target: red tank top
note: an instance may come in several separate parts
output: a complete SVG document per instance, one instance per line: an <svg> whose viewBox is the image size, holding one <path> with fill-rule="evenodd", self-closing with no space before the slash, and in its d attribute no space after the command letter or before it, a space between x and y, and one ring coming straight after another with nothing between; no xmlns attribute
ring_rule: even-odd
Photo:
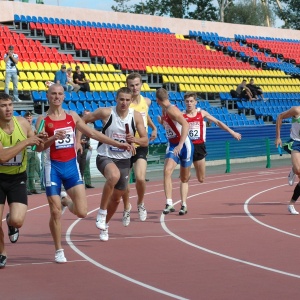
<svg viewBox="0 0 300 300"><path fill-rule="evenodd" d="M76 148L75 137L75 123L72 116L70 114L66 114L66 119L57 121L53 120L48 116L45 119L45 130L48 134L49 137L53 136L57 130L66 130L66 135L65 139L61 140L56 140L50 147L50 159L62 162L68 161L76 157L76 151L75 146Z"/></svg>
<svg viewBox="0 0 300 300"><path fill-rule="evenodd" d="M174 144L178 144L180 140L181 136L181 126L178 122L174 121L169 117L167 113L163 113L162 117L161 117L163 124L163 125L165 128L167 137L170 143Z"/></svg>
<svg viewBox="0 0 300 300"><path fill-rule="evenodd" d="M188 134L194 145L195 144L201 144L205 142L206 138L206 124L202 116L201 111L199 112L197 112L196 116L192 117L187 116L187 115L185 112L183 115L186 120L189 124L189 132Z"/></svg>

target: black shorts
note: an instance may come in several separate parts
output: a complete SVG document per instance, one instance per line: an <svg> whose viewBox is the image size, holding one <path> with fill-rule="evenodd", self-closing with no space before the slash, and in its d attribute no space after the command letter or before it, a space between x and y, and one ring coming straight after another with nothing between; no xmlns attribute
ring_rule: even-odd
<svg viewBox="0 0 300 300"><path fill-rule="evenodd" d="M136 150L136 155L132 156L131 159L131 163L130 168L132 168L133 164L139 159L143 159L147 161L148 149L149 151L148 147L137 147Z"/></svg>
<svg viewBox="0 0 300 300"><path fill-rule="evenodd" d="M128 185L128 178L130 170L130 159L115 159L104 156L97 155L96 162L96 163L98 169L102 174L104 177L104 170L107 164L112 163L116 165L120 172L120 178L114 188L120 190L126 190Z"/></svg>
<svg viewBox="0 0 300 300"><path fill-rule="evenodd" d="M203 144L194 144L194 151L193 158L193 162L196 161L197 161L201 160L205 158L207 154L206 149L205 143L201 143Z"/></svg>
<svg viewBox="0 0 300 300"><path fill-rule="evenodd" d="M6 199L7 197L7 200L8 204L15 203L21 203L26 205L28 204L27 189L26 183L27 177L26 170L25 172L18 174L14 174L12 175L8 174L0 173L0 204L5 204Z"/></svg>

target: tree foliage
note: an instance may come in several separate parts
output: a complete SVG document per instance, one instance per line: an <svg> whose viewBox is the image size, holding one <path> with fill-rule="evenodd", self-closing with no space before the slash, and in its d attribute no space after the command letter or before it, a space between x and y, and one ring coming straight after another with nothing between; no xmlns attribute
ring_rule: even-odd
<svg viewBox="0 0 300 300"><path fill-rule="evenodd" d="M284 28L288 28L300 30L300 1L298 0L282 0L280 1L281 5L281 9L279 6L276 10L277 15L285 22Z"/></svg>
<svg viewBox="0 0 300 300"><path fill-rule="evenodd" d="M268 7L260 2L256 4L251 1L245 0L241 0L237 2L228 6L224 19L225 22L230 23L239 24L243 24L259 26L263 26L267 25L266 22L267 19L271 20L272 24L274 19L271 11Z"/></svg>

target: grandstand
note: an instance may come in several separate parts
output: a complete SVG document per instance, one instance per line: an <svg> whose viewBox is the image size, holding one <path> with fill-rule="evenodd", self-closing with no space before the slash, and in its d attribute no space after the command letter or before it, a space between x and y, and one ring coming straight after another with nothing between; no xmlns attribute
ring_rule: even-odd
<svg viewBox="0 0 300 300"><path fill-rule="evenodd" d="M91 92L65 93L65 109L71 109L80 113L86 108L92 110L102 107L114 105L116 91L125 84L127 74L133 71L141 72L143 79L143 94L154 101L156 88L165 87L169 92L171 102L183 110L183 94L188 91L197 92L200 100L198 105L231 127L240 127L234 130L243 131L244 137L250 138L257 137L273 139L275 134L274 124L279 113L295 105L299 105L300 95L300 71L299 42L296 31L271 28L264 28L264 36L252 36L252 32L261 32L258 27L208 22L189 20L172 20L168 18L145 16L136 16L134 25L127 14L70 8L66 17L64 8L24 3L0 2L0 9L9 12L0 18L0 52L2 58L8 44L16 45L14 50L19 56L19 94L23 102L16 104L16 112L22 114L29 109L41 114L47 107L46 88L45 82L54 80L54 74L63 63L74 68L78 64L90 80ZM257 85L261 86L268 101L249 101L233 98L229 93L244 79L254 78ZM153 147L166 144L164 129L156 121L156 116L161 112L156 102L152 101L150 113L160 132L158 139L152 142ZM1 59L0 70L0 90L4 90L5 65ZM96 124L97 128L101 129L101 122ZM215 129L208 128L208 135ZM244 154L251 156L251 151ZM223 135L224 140L229 138ZM273 146L272 153L276 151Z"/></svg>

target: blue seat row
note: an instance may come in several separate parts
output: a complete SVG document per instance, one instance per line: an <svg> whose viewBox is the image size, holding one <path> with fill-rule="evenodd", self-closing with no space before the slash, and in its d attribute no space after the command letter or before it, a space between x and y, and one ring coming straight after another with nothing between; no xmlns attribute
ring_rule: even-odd
<svg viewBox="0 0 300 300"><path fill-rule="evenodd" d="M103 28L110 29L117 29L148 32L167 33L171 33L169 29L165 28L146 26L132 25L126 24L104 23L92 21L84 21L69 19L62 19L49 17L35 16L27 16L15 14L14 17L14 23L31 23L29 22L37 23L41 23L63 25L69 25L87 27Z"/></svg>

